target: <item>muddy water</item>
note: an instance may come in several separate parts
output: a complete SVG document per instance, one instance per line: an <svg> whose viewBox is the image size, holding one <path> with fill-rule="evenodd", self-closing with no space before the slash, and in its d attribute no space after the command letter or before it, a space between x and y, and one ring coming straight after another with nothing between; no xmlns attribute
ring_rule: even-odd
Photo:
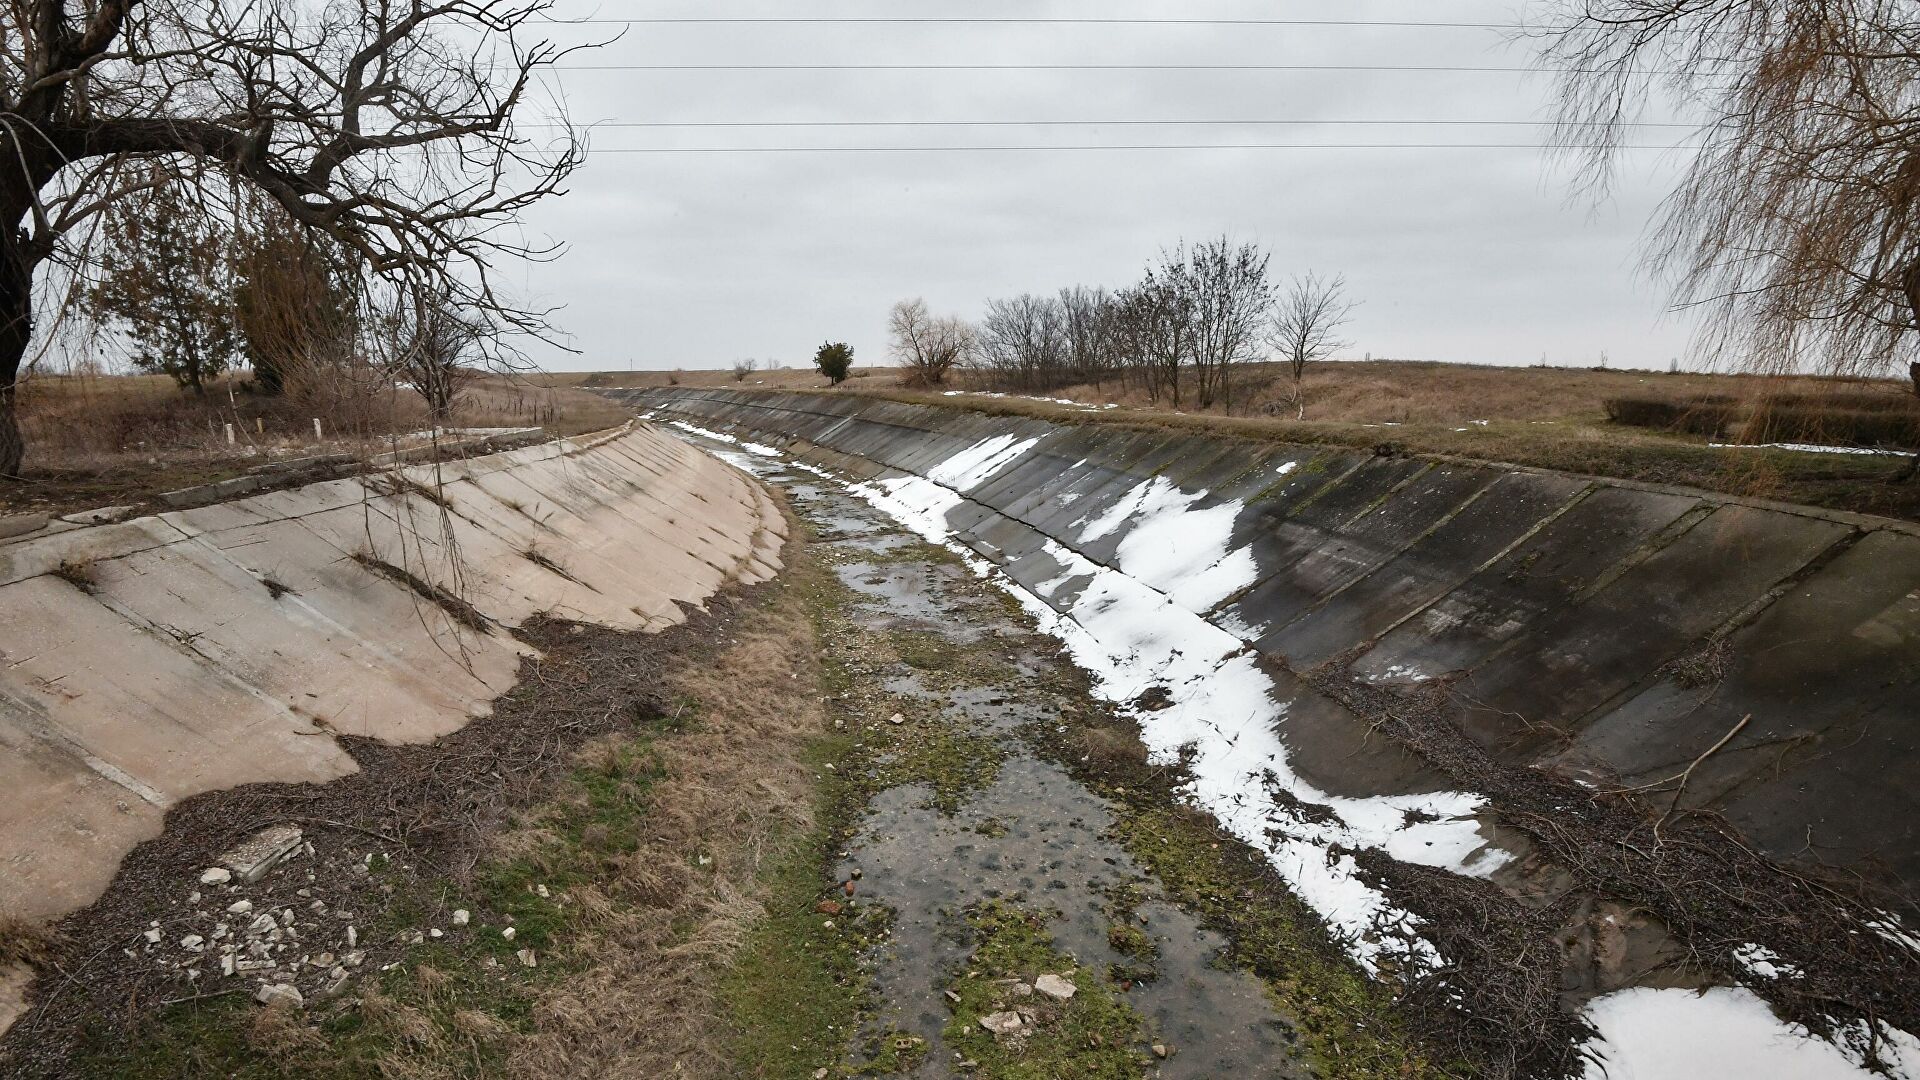
<svg viewBox="0 0 1920 1080"><path fill-rule="evenodd" d="M882 514L833 486L761 459L750 463L763 478L786 487L797 512L812 524L841 580L855 595L852 616L862 625L967 646L988 638L1005 639L1006 676L998 683L938 689L905 663L879 673L881 689L996 745L1003 757L997 776L948 813L935 808L930 787L906 783L877 794L839 869L841 880L858 876L862 902L882 904L893 912L891 938L871 959L881 1005L869 1032L904 1032L925 1039L932 1049L909 1076L936 1078L974 1075L940 1039L950 1016L943 990L962 976L973 942L964 912L968 905L998 899L1059 914L1049 925L1056 948L1095 973L1130 962L1107 943L1115 919L1132 920L1156 945L1155 979L1115 984L1150 1030L1143 1042L1168 1048L1146 1074L1171 1080L1308 1076L1292 1049L1292 1031L1259 981L1220 962L1225 942L1182 910L1159 900L1153 881L1107 833L1114 820L1106 802L1029 748L1020 734L1057 716L1061 701L1037 685L1049 666L1067 662L1041 649L1000 609L982 602L967 570L922 546ZM1130 884L1145 901L1115 910L1115 889Z"/></svg>

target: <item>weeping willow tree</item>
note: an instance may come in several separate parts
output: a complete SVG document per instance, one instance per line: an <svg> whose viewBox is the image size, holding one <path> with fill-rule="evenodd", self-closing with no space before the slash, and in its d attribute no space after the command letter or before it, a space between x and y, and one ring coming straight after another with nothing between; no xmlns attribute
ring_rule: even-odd
<svg viewBox="0 0 1920 1080"><path fill-rule="evenodd" d="M1674 287L1676 303L1701 314L1703 349L1749 371L1909 377L1920 394L1920 107L1920 0L1549 0L1547 17L1529 31L1557 76L1555 147L1576 165L1580 184L1604 194L1626 132L1652 101L1665 99L1700 121L1698 151L1654 223L1649 262Z"/></svg>

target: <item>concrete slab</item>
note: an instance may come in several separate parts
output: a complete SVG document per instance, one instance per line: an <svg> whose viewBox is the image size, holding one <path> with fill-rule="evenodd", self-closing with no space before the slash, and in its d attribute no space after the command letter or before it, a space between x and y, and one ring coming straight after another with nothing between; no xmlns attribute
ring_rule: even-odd
<svg viewBox="0 0 1920 1080"><path fill-rule="evenodd" d="M1416 681L1470 668L1579 594L1700 503L1694 498L1601 487L1493 564L1472 574L1461 584L1384 637L1352 665L1355 672L1375 682Z"/></svg>
<svg viewBox="0 0 1920 1080"><path fill-rule="evenodd" d="M1597 592L1541 620L1526 637L1526 649L1514 649L1477 669L1458 686L1461 698L1469 704L1461 719L1465 730L1484 745L1522 754L1549 741L1550 727L1575 732L1587 716L1658 667L1685 654L1701 636L1719 626L1853 531L1843 524L1726 505Z"/></svg>
<svg viewBox="0 0 1920 1080"><path fill-rule="evenodd" d="M1489 560L1495 558L1591 487L1589 482L1573 478L1517 473L1500 476L1487 492L1389 560L1299 619L1268 635L1264 647L1281 654L1297 670L1310 669L1374 639L1430 603L1446 595Z"/></svg>

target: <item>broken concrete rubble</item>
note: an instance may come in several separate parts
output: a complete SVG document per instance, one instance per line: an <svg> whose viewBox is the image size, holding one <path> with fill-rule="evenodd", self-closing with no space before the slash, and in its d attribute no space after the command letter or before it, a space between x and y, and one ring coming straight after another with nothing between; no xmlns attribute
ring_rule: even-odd
<svg viewBox="0 0 1920 1080"><path fill-rule="evenodd" d="M283 824L272 826L257 833L220 856L219 863L245 884L256 883L276 866L302 849L303 833L298 827Z"/></svg>

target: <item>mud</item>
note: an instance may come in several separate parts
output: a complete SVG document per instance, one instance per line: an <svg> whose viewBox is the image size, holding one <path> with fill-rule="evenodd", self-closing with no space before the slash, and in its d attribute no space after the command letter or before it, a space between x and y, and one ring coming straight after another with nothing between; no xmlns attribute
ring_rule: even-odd
<svg viewBox="0 0 1920 1080"><path fill-rule="evenodd" d="M973 936L964 909L991 899L1058 914L1048 927L1058 950L1108 979L1146 1023L1140 1058L1153 1062L1149 1075L1175 1080L1225 1076L1286 1078L1310 1075L1293 1048L1295 1034L1259 979L1222 961L1227 941L1160 897L1153 879L1111 835L1114 808L1031 747L1025 734L1056 719L1062 704L1040 684L1050 666L1067 664L1005 615L963 568L920 545L890 520L837 488L763 461L752 463L763 479L786 486L794 510L812 524L853 595L852 619L895 636L931 635L953 648L1005 641L985 682L944 677L938 687L905 661L875 675L882 691L918 706L910 723L945 722L960 734L990 739L1002 759L993 781L970 793L951 813L939 809L930 786L911 782L878 792L837 868L839 879L857 882L859 903L882 905L891 912L891 934L871 960L878 1008L866 1026L868 1037L915 1036L932 1048L906 1075L930 1079L975 1075L941 1040L951 1017L944 991L966 972ZM1164 1060L1149 1055L1151 1043L1167 1049ZM847 1067L859 1068L859 1038Z"/></svg>

